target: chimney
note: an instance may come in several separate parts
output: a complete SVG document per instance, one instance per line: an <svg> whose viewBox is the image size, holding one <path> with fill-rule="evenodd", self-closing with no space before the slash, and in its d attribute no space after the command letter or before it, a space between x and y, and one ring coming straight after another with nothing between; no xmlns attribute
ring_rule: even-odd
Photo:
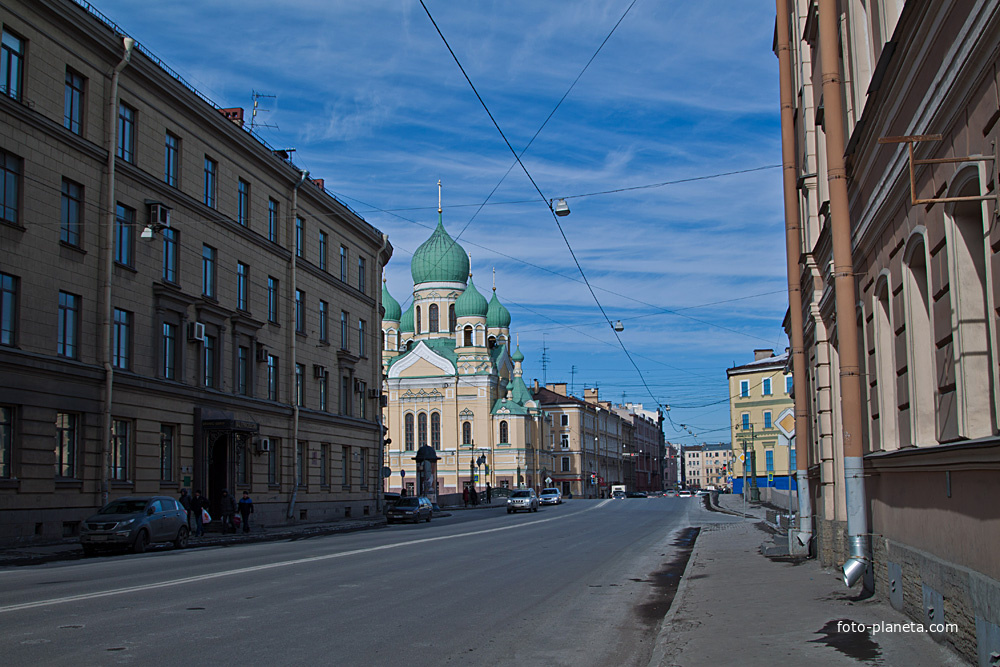
<svg viewBox="0 0 1000 667"><path fill-rule="evenodd" d="M534 380L533 389L536 394L539 390L539 382L537 378Z"/></svg>
<svg viewBox="0 0 1000 667"><path fill-rule="evenodd" d="M219 110L226 118L232 121L236 124L242 127L244 120L244 108L228 108Z"/></svg>
<svg viewBox="0 0 1000 667"><path fill-rule="evenodd" d="M773 350L769 349L754 349L754 360L757 361L769 358L774 356Z"/></svg>
<svg viewBox="0 0 1000 667"><path fill-rule="evenodd" d="M589 403L599 404L598 393L598 388L584 388L584 400Z"/></svg>
<svg viewBox="0 0 1000 667"><path fill-rule="evenodd" d="M562 396L567 396L567 383L551 383L546 385L546 389L551 391Z"/></svg>
<svg viewBox="0 0 1000 667"><path fill-rule="evenodd" d="M322 190L324 187L325 182L324 179L311 179L314 184Z"/></svg>

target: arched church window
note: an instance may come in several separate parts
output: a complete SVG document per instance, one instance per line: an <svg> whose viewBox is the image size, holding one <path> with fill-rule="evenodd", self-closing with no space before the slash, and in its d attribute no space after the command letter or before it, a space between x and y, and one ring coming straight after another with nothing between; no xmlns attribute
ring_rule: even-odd
<svg viewBox="0 0 1000 667"><path fill-rule="evenodd" d="M465 421L462 425L462 445L472 445L472 427L471 422Z"/></svg>
<svg viewBox="0 0 1000 667"><path fill-rule="evenodd" d="M473 346L474 342L473 334L473 330L472 326L466 326L464 329L464 346L469 347Z"/></svg>
<svg viewBox="0 0 1000 667"><path fill-rule="evenodd" d="M439 309L437 304L431 304L428 310L429 326L429 330L431 333L435 333L439 331Z"/></svg>
<svg viewBox="0 0 1000 667"><path fill-rule="evenodd" d="M500 443L509 443L509 430L507 421L500 421Z"/></svg>
<svg viewBox="0 0 1000 667"><path fill-rule="evenodd" d="M423 447L427 445L427 413L421 412L418 416L418 439L419 447Z"/></svg>
<svg viewBox="0 0 1000 667"><path fill-rule="evenodd" d="M441 446L441 422L440 413L435 412L431 414L431 446L436 450L440 450Z"/></svg>
<svg viewBox="0 0 1000 667"><path fill-rule="evenodd" d="M457 327L457 319L454 304L449 304L449 333L454 333Z"/></svg>
<svg viewBox="0 0 1000 667"><path fill-rule="evenodd" d="M497 344L497 338L494 336L490 336L488 339L488 348L491 349L495 348Z"/></svg>
<svg viewBox="0 0 1000 667"><path fill-rule="evenodd" d="M422 323L421 312L421 307L417 306L415 309L415 322L416 324L415 333L418 334L422 332L422 328L421 323Z"/></svg>
<svg viewBox="0 0 1000 667"><path fill-rule="evenodd" d="M407 413L404 418L404 429L405 451L414 451L414 417L413 413Z"/></svg>

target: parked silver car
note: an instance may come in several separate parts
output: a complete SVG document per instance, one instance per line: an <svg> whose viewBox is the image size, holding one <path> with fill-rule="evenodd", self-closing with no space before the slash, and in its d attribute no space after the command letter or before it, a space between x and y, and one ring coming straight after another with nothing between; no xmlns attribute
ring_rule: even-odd
<svg viewBox="0 0 1000 667"><path fill-rule="evenodd" d="M111 501L96 514L88 518L81 526L80 542L85 553L90 555L100 549L123 548L130 549L135 553L143 553L150 544L171 542L177 548L187 547L189 536L186 511L174 498L161 496L141 497L124 497Z"/></svg>
<svg viewBox="0 0 1000 667"><path fill-rule="evenodd" d="M521 510L537 512L539 507L538 497L535 493L534 489L521 489L512 491L507 501L507 512L510 513Z"/></svg>
<svg viewBox="0 0 1000 667"><path fill-rule="evenodd" d="M558 505L562 503L562 492L557 488L544 488L539 496L539 504L544 505Z"/></svg>

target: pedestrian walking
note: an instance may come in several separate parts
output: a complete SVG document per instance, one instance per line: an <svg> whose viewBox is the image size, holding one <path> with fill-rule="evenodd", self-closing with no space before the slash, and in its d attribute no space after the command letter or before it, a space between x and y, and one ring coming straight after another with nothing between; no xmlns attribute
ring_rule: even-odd
<svg viewBox="0 0 1000 667"><path fill-rule="evenodd" d="M241 515L242 529L244 533L250 533L250 515L254 513L253 503L249 495L248 491L243 491L243 497L237 502L239 514Z"/></svg>
<svg viewBox="0 0 1000 667"><path fill-rule="evenodd" d="M236 532L233 518L236 512L236 502L227 490L223 490L221 501L221 519L223 532Z"/></svg>
<svg viewBox="0 0 1000 667"><path fill-rule="evenodd" d="M178 501L186 511L186 517L188 529L190 533L192 516L191 507L191 498L186 488L182 488Z"/></svg>
<svg viewBox="0 0 1000 667"><path fill-rule="evenodd" d="M470 488L467 484L463 491L463 501L466 508L468 507L470 498Z"/></svg>
<svg viewBox="0 0 1000 667"><path fill-rule="evenodd" d="M470 499L470 503L474 506L478 505L478 493L474 485L470 484L469 491Z"/></svg>
<svg viewBox="0 0 1000 667"><path fill-rule="evenodd" d="M486 504L492 504L492 487L488 481L486 484Z"/></svg>
<svg viewBox="0 0 1000 667"><path fill-rule="evenodd" d="M202 495L200 490L195 490L194 496L191 500L191 512L194 516L195 522L195 536L204 536L204 525L202 512L208 508L208 499Z"/></svg>

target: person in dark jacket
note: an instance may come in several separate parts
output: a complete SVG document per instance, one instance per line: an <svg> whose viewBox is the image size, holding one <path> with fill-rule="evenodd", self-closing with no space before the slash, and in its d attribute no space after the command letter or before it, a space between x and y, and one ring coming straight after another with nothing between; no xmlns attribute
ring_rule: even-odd
<svg viewBox="0 0 1000 667"><path fill-rule="evenodd" d="M491 505L492 499L492 488L489 482L487 482L485 490L486 494L486 503Z"/></svg>
<svg viewBox="0 0 1000 667"><path fill-rule="evenodd" d="M186 511L187 519L187 525L190 533L192 516L191 507L191 498L186 488L182 488L178 501Z"/></svg>
<svg viewBox="0 0 1000 667"><path fill-rule="evenodd" d="M202 495L200 490L195 490L194 496L191 500L191 512L194 516L195 522L195 536L204 536L204 527L202 515L202 511L207 509L209 505L207 498Z"/></svg>
<svg viewBox="0 0 1000 667"><path fill-rule="evenodd" d="M241 516L242 525L244 533L249 533L250 531L249 521L250 515L254 512L253 503L249 495L248 491L243 491L243 496L238 502L238 510Z"/></svg>
<svg viewBox="0 0 1000 667"><path fill-rule="evenodd" d="M223 532L236 532L233 518L236 512L236 503L233 497L229 494L228 490L223 490L221 500L221 519Z"/></svg>
<svg viewBox="0 0 1000 667"><path fill-rule="evenodd" d="M463 500L465 507L468 507L470 497L469 488L470 487L466 486L463 491Z"/></svg>

